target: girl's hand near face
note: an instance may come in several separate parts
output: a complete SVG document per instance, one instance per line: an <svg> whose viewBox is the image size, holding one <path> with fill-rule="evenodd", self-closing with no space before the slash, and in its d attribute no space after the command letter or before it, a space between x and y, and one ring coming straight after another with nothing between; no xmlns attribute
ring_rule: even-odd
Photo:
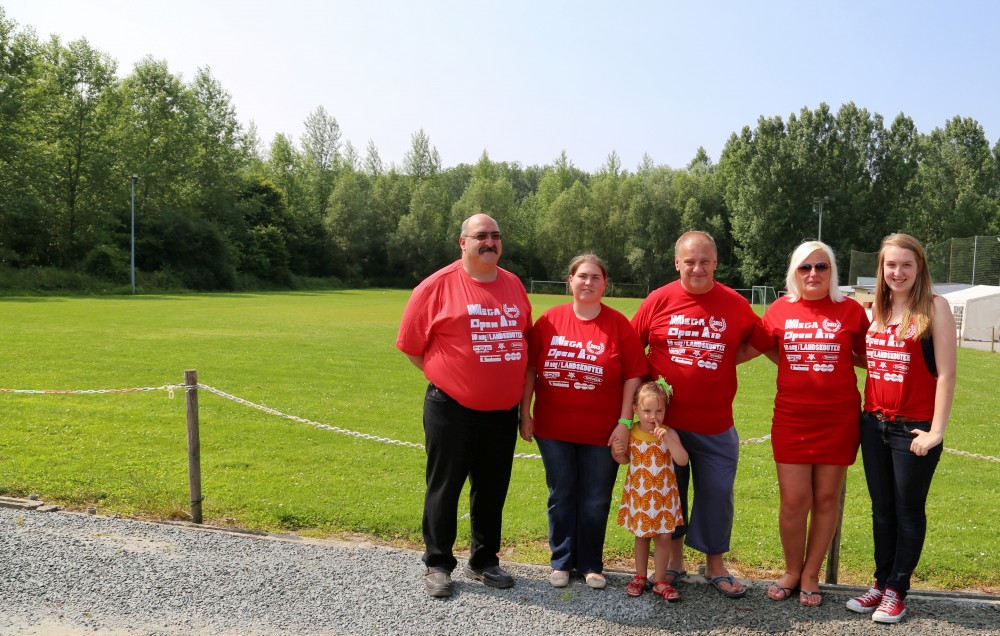
<svg viewBox="0 0 1000 636"><path fill-rule="evenodd" d="M681 466L687 465L689 460L688 453L684 447L676 431L670 427L665 429L665 441L674 464Z"/></svg>

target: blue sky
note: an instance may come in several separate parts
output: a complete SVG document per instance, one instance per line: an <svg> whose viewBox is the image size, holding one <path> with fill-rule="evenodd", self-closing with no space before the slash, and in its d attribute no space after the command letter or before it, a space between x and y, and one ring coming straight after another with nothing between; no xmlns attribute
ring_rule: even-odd
<svg viewBox="0 0 1000 636"><path fill-rule="evenodd" d="M103 0L3 0L8 19L33 27L42 39L54 34L66 42L82 37L117 60L122 77L146 54L163 60L186 80L205 65L231 94L241 121L255 121L265 147L278 131L299 139L305 117L320 104L338 120L343 134L362 152L373 139L385 163L400 163L415 131L424 129L446 166L475 162L485 149L493 160L546 165L565 150L572 163L595 172L614 149L627 169L633 169L647 152L656 163L682 168L702 145L716 162L728 137L761 117L787 116L826 101L834 110L850 100L891 122L901 111L913 119L919 131L928 133L956 115L977 119L993 146L1000 137L999 4L979 1L772 1L614 2L522 0L402 1L356 0L337 1L174 0L158 2Z"/></svg>

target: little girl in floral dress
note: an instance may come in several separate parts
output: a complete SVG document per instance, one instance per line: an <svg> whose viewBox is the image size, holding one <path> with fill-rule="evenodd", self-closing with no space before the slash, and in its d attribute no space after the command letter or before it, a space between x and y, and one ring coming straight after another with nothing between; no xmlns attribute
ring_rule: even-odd
<svg viewBox="0 0 1000 636"><path fill-rule="evenodd" d="M655 382L648 382L639 387L633 401L635 420L628 448L621 444L613 446L613 455L618 462L630 465L616 522L635 535L634 545L636 574L626 588L628 596L639 597L649 586L647 572L651 538L655 545L652 591L669 602L680 600L680 593L665 580L673 532L683 521L673 464L687 465L688 455L675 431L663 425L664 412L673 389L661 378Z"/></svg>

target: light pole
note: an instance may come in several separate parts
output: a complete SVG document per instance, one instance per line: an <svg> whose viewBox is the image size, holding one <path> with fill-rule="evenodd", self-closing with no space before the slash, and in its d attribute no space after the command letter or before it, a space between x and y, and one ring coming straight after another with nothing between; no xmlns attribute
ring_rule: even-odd
<svg viewBox="0 0 1000 636"><path fill-rule="evenodd" d="M135 186L138 180L138 175L134 173L131 177L131 284L132 294L135 295L135 209L134 200Z"/></svg>
<svg viewBox="0 0 1000 636"><path fill-rule="evenodd" d="M818 211L819 221L817 241L822 241L822 223L824 203L830 201L828 196L814 198L814 211Z"/></svg>

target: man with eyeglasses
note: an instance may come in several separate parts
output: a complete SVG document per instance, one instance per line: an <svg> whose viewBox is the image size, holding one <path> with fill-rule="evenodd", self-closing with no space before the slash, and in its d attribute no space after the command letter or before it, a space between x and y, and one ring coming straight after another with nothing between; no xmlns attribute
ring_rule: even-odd
<svg viewBox="0 0 1000 636"><path fill-rule="evenodd" d="M451 573L458 564L452 552L457 532L458 500L467 478L470 483L471 552L464 575L494 588L513 587L514 579L499 566L502 514L511 474L513 455L518 429L518 406L523 393L528 354L525 336L531 325L531 309L525 289L518 277L496 265L502 253L502 235L494 218L478 213L463 222L459 242L462 258L430 275L414 289L404 311L396 345L430 382L425 394L423 414L427 460L425 498L422 525L425 548L425 591L432 597L449 597L452 593Z"/></svg>
<svg viewBox="0 0 1000 636"><path fill-rule="evenodd" d="M686 576L683 555L685 536L687 545L706 554L704 576L721 594L735 599L746 595L747 588L730 575L722 556L729 551L734 512L733 490L738 460L739 438L734 426L732 407L737 388L736 365L743 360L745 342L762 351L770 345L760 319L740 294L713 279L718 257L714 240L708 233L693 231L680 236L675 245L675 265L681 279L652 291L640 306L632 321L648 353L648 365L653 377L663 376L675 389L665 415L665 423L676 430L689 454L689 466L675 467L685 526L675 531L667 573L670 585ZM693 483L694 503L688 515L688 483Z"/></svg>

